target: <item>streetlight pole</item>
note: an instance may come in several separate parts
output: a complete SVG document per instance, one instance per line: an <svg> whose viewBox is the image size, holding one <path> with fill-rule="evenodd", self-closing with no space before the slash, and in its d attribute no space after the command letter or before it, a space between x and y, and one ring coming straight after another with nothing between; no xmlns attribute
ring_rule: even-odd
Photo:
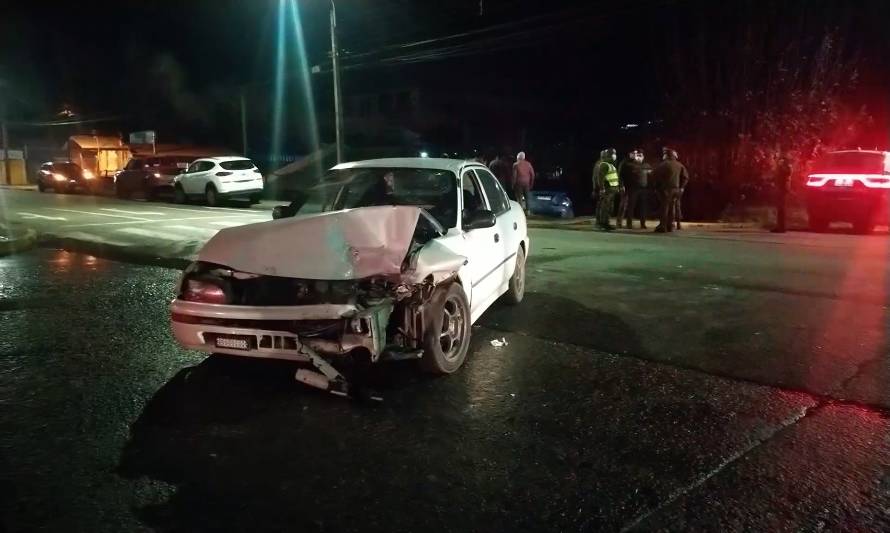
<svg viewBox="0 0 890 533"><path fill-rule="evenodd" d="M248 157L247 124L246 101L244 88L241 90L240 97L241 125L242 145L242 152L244 157Z"/></svg>
<svg viewBox="0 0 890 533"><path fill-rule="evenodd" d="M2 143L3 156L4 158L5 181L8 185L12 183L11 174L11 167L9 157L8 132L7 129L7 97L6 90L7 86L5 80L0 79L0 143Z"/></svg>
<svg viewBox="0 0 890 533"><path fill-rule="evenodd" d="M331 50L333 74L335 123L336 147L337 163L343 162L343 147L342 130L343 126L341 94L340 87L339 54L336 37L336 10L335 1L331 0L330 17Z"/></svg>

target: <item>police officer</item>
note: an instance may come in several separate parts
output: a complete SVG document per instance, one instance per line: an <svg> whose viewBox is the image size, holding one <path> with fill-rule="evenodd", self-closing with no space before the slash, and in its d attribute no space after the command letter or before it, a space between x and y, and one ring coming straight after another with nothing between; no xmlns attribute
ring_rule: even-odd
<svg viewBox="0 0 890 533"><path fill-rule="evenodd" d="M617 158L615 148L609 148L601 151L599 160L595 163L593 171L593 186L598 195L598 201L596 215L596 222L598 227L606 231L611 231L616 228L610 224L610 217L615 195L619 186L619 179L617 170L614 164Z"/></svg>
<svg viewBox="0 0 890 533"><path fill-rule="evenodd" d="M646 229L646 203L644 194L647 181L647 173L643 163L644 157L642 150L638 149L631 152L628 157L618 167L621 190L621 200L619 206L617 225L621 228L622 218L626 218L626 227L631 230L633 218L638 201L640 205L640 220L641 228Z"/></svg>
<svg viewBox="0 0 890 533"><path fill-rule="evenodd" d="M776 225L771 231L775 233L784 233L786 230L786 198L790 183L790 178L793 172L792 164L787 153L779 151L775 172Z"/></svg>
<svg viewBox="0 0 890 533"><path fill-rule="evenodd" d="M655 169L652 174L653 180L660 195L661 203L661 220L655 231L660 233L673 231L675 212L678 207L678 200L682 190L688 184L689 175L685 166L679 162L677 152L669 148L663 148L663 161Z"/></svg>

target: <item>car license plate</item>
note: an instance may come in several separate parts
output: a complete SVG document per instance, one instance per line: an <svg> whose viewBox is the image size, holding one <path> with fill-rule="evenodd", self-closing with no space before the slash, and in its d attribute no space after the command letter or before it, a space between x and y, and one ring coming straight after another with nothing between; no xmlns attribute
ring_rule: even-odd
<svg viewBox="0 0 890 533"><path fill-rule="evenodd" d="M537 196L537 199L541 201L548 201L552 200L552 196Z"/></svg>
<svg viewBox="0 0 890 533"><path fill-rule="evenodd" d="M855 181L851 178L838 178L836 179L835 180L835 185L839 187L852 187Z"/></svg>
<svg viewBox="0 0 890 533"><path fill-rule="evenodd" d="M249 338L241 336L225 336L221 335L216 337L215 342L216 347L220 348L242 350L250 350L250 345Z"/></svg>

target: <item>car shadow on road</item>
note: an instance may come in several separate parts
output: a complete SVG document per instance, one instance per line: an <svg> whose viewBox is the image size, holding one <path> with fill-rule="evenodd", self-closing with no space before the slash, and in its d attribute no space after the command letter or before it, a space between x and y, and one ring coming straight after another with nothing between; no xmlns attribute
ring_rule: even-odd
<svg viewBox="0 0 890 533"><path fill-rule="evenodd" d="M148 479L175 485L176 490L166 502L141 502L133 512L145 524L160 531L277 530L322 531L340 530L332 524L365 524L370 531L388 531L390 524L383 509L407 509L404 499L410 492L411 498L431 504L433 482L407 467L404 457L417 455L424 447L431 453L442 453L461 439L460 432L443 441L423 427L462 424L460 414L468 401L459 381L427 378L411 363L388 363L368 378L384 397L383 404L360 404L297 384L293 376L297 365L288 362L214 357L178 372L154 394L130 429L130 437L123 450L116 473L129 480ZM419 518L407 513L399 519L409 530L420 526ZM379 505L381 509L370 522L363 510ZM404 491L386 491L382 489L390 483L403 485Z"/></svg>
<svg viewBox="0 0 890 533"><path fill-rule="evenodd" d="M518 306L499 304L494 305L481 317L478 324L484 327L523 334L554 341L573 344L615 354L630 354L640 357L645 357L644 349L637 331L632 326L616 315L588 307L574 300L541 292L526 293L522 304Z"/></svg>

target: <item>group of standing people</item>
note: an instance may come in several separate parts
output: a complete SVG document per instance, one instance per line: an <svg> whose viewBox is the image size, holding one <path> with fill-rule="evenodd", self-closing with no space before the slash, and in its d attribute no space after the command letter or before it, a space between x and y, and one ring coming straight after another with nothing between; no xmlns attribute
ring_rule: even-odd
<svg viewBox="0 0 890 533"><path fill-rule="evenodd" d="M525 152L520 151L517 155L514 163L506 156L500 155L490 162L489 168L504 187L522 207L528 215L528 207L527 197L533 187L536 174L533 165L527 160Z"/></svg>
<svg viewBox="0 0 890 533"><path fill-rule="evenodd" d="M620 195L617 222L619 228L624 220L628 229L632 229L632 220L638 204L640 225L642 229L646 229L646 193L650 180L660 199L660 222L655 231L661 233L681 229L681 202L684 190L689 181L689 174L686 168L679 160L679 155L675 150L668 148L662 149L662 161L653 169L646 164L643 151L639 149L633 150L616 168L617 152L613 147L601 151L599 160L595 164L593 170L593 194L596 206L596 226L605 231L611 231L617 228L611 224L611 215L616 194Z"/></svg>

